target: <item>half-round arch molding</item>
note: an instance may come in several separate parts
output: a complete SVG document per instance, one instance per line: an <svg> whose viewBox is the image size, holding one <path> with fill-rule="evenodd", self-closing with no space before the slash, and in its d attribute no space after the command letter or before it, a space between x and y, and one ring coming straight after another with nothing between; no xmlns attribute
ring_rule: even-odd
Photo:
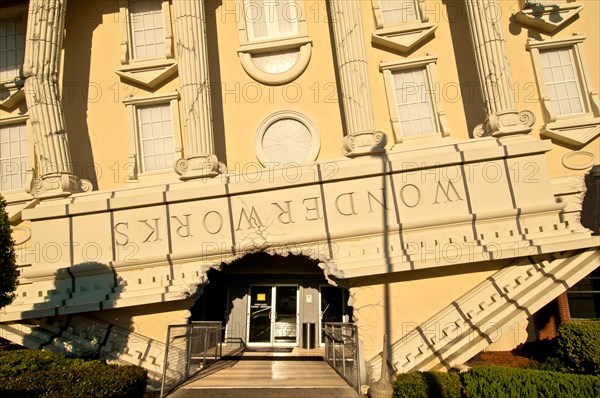
<svg viewBox="0 0 600 398"><path fill-rule="evenodd" d="M312 50L312 45L309 39L295 42L293 46L275 46L267 49L263 48L250 49L243 48L238 51L241 64L246 73L255 80L266 85L282 85L293 81L299 77L306 69L310 61ZM277 73L273 73L260 68L253 60L253 58L262 55L267 55L273 53L277 53L281 51L289 51L295 49L299 52L295 63L285 71Z"/></svg>

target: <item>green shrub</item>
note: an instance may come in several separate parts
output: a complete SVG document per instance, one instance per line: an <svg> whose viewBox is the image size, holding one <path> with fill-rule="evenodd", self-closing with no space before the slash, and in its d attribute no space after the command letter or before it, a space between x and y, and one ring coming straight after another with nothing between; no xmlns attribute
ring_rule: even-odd
<svg viewBox="0 0 600 398"><path fill-rule="evenodd" d="M474 367L468 372L461 374L461 380L467 398L536 398L540 397L549 398L562 398L566 397L577 398L600 397L600 377L588 375L579 375L528 369L511 368L490 366Z"/></svg>
<svg viewBox="0 0 600 398"><path fill-rule="evenodd" d="M399 375L393 385L394 391L393 397L397 398L461 398L461 387L459 375L455 373L429 372L412 372L414 373L402 374Z"/></svg>
<svg viewBox="0 0 600 398"><path fill-rule="evenodd" d="M11 228L9 224L8 216L5 210L6 203L3 197L0 195L0 308L10 304L14 300L15 296L14 292L17 286L18 273L16 266L16 260L14 248L14 243L12 236Z"/></svg>
<svg viewBox="0 0 600 398"><path fill-rule="evenodd" d="M96 360L86 361L79 359L68 359L61 355L45 351L16 350L18 351L0 352L0 395L4 398L26 398L33 397L56 398L79 397L102 398L142 397L146 387L147 373L145 369L135 366L125 366L109 364Z"/></svg>
<svg viewBox="0 0 600 398"><path fill-rule="evenodd" d="M534 362L530 365L525 368L547 371L551 371L565 373L572 373L570 369L564 365L564 363L557 357L548 356L544 362Z"/></svg>
<svg viewBox="0 0 600 398"><path fill-rule="evenodd" d="M557 339L557 355L561 362L568 368L577 373L593 374L600 375L600 321L594 320L563 323L559 328Z"/></svg>

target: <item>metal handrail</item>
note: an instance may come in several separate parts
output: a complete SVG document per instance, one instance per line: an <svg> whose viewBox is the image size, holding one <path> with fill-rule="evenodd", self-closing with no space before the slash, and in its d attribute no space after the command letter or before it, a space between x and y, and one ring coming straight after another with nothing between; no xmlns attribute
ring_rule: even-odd
<svg viewBox="0 0 600 398"><path fill-rule="evenodd" d="M169 387L169 391L190 378L192 376L191 371L192 360L200 360L198 364L202 364L198 371L205 368L222 357L222 342L221 340L223 328L221 321L204 321L202 322L193 322L190 324L168 325L165 354L164 356L160 396L164 397L166 393L167 376L167 372L171 371L175 372L177 376L173 378L173 385ZM175 357L173 370L168 367L173 364L169 362L170 355ZM199 344L202 347L199 352L195 352Z"/></svg>
<svg viewBox="0 0 600 398"><path fill-rule="evenodd" d="M327 363L360 394L360 365L358 347L358 333L357 328L354 324L339 322L330 322L325 324L322 330L325 337L325 359ZM347 355L349 350L351 355ZM341 353L341 358L338 357Z"/></svg>

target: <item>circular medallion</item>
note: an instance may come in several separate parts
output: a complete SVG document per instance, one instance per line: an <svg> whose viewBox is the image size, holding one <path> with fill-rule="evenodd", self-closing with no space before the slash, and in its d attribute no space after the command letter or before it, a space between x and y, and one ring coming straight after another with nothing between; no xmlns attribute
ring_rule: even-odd
<svg viewBox="0 0 600 398"><path fill-rule="evenodd" d="M268 117L258 128L255 145L258 159L264 165L268 163L277 167L292 163L300 164L316 160L320 147L320 141L316 130L311 122L304 116L296 112L289 111L287 112L279 112Z"/></svg>

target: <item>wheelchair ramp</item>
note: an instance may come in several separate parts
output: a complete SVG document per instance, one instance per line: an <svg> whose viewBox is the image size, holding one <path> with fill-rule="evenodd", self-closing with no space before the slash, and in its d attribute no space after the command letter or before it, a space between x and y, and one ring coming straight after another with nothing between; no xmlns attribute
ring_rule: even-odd
<svg viewBox="0 0 600 398"><path fill-rule="evenodd" d="M291 353L274 353L246 352L237 357L225 357L222 361L226 362L231 361L229 366L223 366L223 369L205 376L201 375L177 389L168 397L181 398L203 397L240 398L246 397L267 398L273 397L284 398L318 398L325 397L354 398L358 396L355 390L348 385L323 359L323 350L304 350L296 349Z"/></svg>

